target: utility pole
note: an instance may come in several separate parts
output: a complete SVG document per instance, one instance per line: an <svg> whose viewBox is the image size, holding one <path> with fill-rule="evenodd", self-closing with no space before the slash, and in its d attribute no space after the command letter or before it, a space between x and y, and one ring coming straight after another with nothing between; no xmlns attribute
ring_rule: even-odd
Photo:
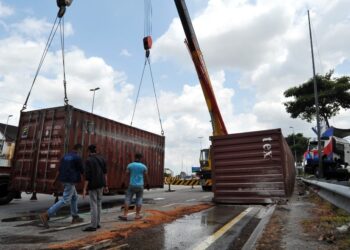
<svg viewBox="0 0 350 250"><path fill-rule="evenodd" d="M316 78L315 67L314 56L313 47L312 36L311 27L310 14L308 9L308 14L309 32L310 36L311 52L312 60L313 76L314 88L314 92L316 111L317 131L318 149L319 167L318 172L319 170L318 176L319 178L323 178L322 156L322 148L321 139L320 132L321 134L320 124L319 109L318 94Z"/></svg>
<svg viewBox="0 0 350 250"><path fill-rule="evenodd" d="M200 141L200 151L202 148L202 141L203 137L201 136L198 137L198 138Z"/></svg>
<svg viewBox="0 0 350 250"><path fill-rule="evenodd" d="M101 88L97 87L93 89L90 89L90 91L93 91L93 97L92 106L91 113L93 114L94 103L95 95L95 91L99 90Z"/></svg>
<svg viewBox="0 0 350 250"><path fill-rule="evenodd" d="M295 164L297 161L296 151L295 144L295 136L294 127L292 126L288 127L293 129L293 142L294 154Z"/></svg>

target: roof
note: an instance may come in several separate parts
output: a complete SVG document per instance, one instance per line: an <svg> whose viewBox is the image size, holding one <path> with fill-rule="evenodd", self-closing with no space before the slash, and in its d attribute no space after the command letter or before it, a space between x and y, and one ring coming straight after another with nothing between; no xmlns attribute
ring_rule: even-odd
<svg viewBox="0 0 350 250"><path fill-rule="evenodd" d="M7 125L6 132L6 136L5 134L6 140L7 141L15 141L16 139L18 128L17 126ZM3 134L4 134L5 130L6 124L0 123L0 133Z"/></svg>

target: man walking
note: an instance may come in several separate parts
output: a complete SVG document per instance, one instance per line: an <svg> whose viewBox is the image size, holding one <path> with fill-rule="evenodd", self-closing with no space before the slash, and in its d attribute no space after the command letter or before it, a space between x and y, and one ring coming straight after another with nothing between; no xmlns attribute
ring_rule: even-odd
<svg viewBox="0 0 350 250"><path fill-rule="evenodd" d="M78 205L77 203L78 197L75 185L81 181L81 176L83 173L83 166L82 159L79 154L82 149L82 144L75 144L72 151L64 155L64 156L61 160L59 168L53 183L55 187L58 179L64 186L63 197L45 212L39 215L41 221L44 226L48 227L48 222L49 218L56 214L59 209L64 206L70 204L70 210L72 217L72 223L79 223L84 220L78 216Z"/></svg>
<svg viewBox="0 0 350 250"><path fill-rule="evenodd" d="M122 220L127 220L129 205L131 204L132 198L135 193L136 197L136 213L135 220L143 218L140 213L141 212L144 186L144 182L146 188L149 189L149 182L147 170L147 167L141 162L142 158L142 154L136 152L135 157L135 161L131 163L127 167L126 173L124 176L122 186L124 186L124 181L126 180L126 176L130 174L130 180L128 189L126 193L125 199L124 210L124 214L118 217Z"/></svg>
<svg viewBox="0 0 350 250"><path fill-rule="evenodd" d="M91 225L82 230L88 232L91 231L96 231L97 228L100 228L100 219L102 204L102 200L103 190L105 187L105 192L108 192L107 181L107 169L105 159L101 155L97 154L95 145L89 145L88 149L89 151L89 156L86 161L85 168L85 178L83 194L84 199L88 190L90 200L91 220Z"/></svg>

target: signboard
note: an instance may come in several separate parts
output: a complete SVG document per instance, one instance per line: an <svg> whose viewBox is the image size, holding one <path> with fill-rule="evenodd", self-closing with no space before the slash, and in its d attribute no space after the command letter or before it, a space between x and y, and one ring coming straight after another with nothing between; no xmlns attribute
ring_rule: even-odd
<svg viewBox="0 0 350 250"><path fill-rule="evenodd" d="M192 173L195 173L200 171L200 167L192 166Z"/></svg>

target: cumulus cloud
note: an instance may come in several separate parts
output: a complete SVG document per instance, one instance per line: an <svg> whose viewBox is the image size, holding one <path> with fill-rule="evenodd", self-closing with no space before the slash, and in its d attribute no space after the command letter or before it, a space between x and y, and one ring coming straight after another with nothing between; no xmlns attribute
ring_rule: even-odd
<svg viewBox="0 0 350 250"><path fill-rule="evenodd" d="M28 37L35 39L46 37L48 36L50 31L51 31L53 24L48 22L45 20L40 20L32 17L28 17L18 23L12 24L10 27L12 31L12 32L19 33ZM73 34L74 33L73 28L71 23L68 22L64 24L64 28L65 36L69 36ZM57 35L59 32L59 27L57 30Z"/></svg>
<svg viewBox="0 0 350 250"><path fill-rule="evenodd" d="M0 18L2 18L10 16L14 13L14 10L10 7L6 5L1 2L0 3Z"/></svg>
<svg viewBox="0 0 350 250"><path fill-rule="evenodd" d="M309 79L312 73L306 11L310 7L317 48L322 56L322 60L318 59L319 71L323 73L328 70L348 61L350 52L349 16L347 11L350 7L350 2L346 0L329 1L323 0L259 0L253 1L209 0L206 7L195 13L191 13L195 30L206 61L219 107L228 130L231 133L277 128L282 128L285 135L292 133L290 127L309 136L313 136L310 128L312 125L298 119L291 119L285 111L283 104L286 100L282 93L288 88L299 84ZM92 95L91 88L100 87L95 96L94 113L128 124L131 122L131 117L135 102L134 98L138 83L132 83L123 69L115 69L102 58L77 46L67 49L66 60L68 97L72 105L84 110L91 110ZM165 167L173 169L177 174L185 166L198 165L200 142L199 137L203 137L201 142L203 147L208 147L210 143L208 138L212 131L209 114L202 90L197 79L193 80L180 80L181 87L179 92L161 89L157 90L158 101L162 123L166 138L166 158ZM1 120L5 120L8 114L18 114L27 94L43 49L51 26L45 19L25 18L15 23L4 23L12 29L8 36L0 39L0 103L2 107L0 114ZM63 105L63 89L60 50L54 49L49 52L29 100L29 108L33 109L59 105ZM195 76L191 59L183 42L184 34L179 18L174 18L163 35L156 39L152 51L153 63L172 63L182 68L179 75L191 72ZM133 122L133 126L160 134L161 129L154 95L140 97ZM349 113L342 110L338 116L331 121L337 127L349 127ZM130 52L125 49L120 49L122 56L130 56ZM4 16L4 5L0 3L0 18ZM10 123L15 124L19 117L15 115ZM171 78L168 72L160 78ZM245 109L237 100L247 103ZM68 33L74 35L72 25ZM249 89L249 94L244 93L243 89Z"/></svg>
<svg viewBox="0 0 350 250"><path fill-rule="evenodd" d="M350 36L347 31L350 27L349 16L347 10L350 6L350 2L344 0L334 1L331 4L327 1L289 0L285 1L267 0L247 1L209 0L207 7L200 12L191 15L193 24L208 67L210 71L223 70L228 74L236 74L238 86L234 91L237 96L242 88L249 88L255 91L255 104L249 114L242 115L251 120L251 115L255 116L257 127L273 126L278 127L287 127L285 123L293 122L286 113L283 104L284 99L283 92L288 88L302 83L312 77L311 57L307 18L307 9L310 9L313 27L315 52L318 72L324 73L330 69L335 68L349 58L350 54L349 42ZM182 42L184 35L182 27L178 18L174 18L166 32L155 42L153 54L158 61L168 61L175 60L181 65L186 64L190 68L192 63ZM230 112L234 118L237 114L230 111L224 117L230 117ZM261 112L265 109L273 113ZM226 112L225 104L222 112ZM285 117L285 119L277 119L277 117ZM270 121L265 120L270 116Z"/></svg>
<svg viewBox="0 0 350 250"><path fill-rule="evenodd" d="M127 49L123 49L120 53L120 55L127 57L131 57L132 55Z"/></svg>

